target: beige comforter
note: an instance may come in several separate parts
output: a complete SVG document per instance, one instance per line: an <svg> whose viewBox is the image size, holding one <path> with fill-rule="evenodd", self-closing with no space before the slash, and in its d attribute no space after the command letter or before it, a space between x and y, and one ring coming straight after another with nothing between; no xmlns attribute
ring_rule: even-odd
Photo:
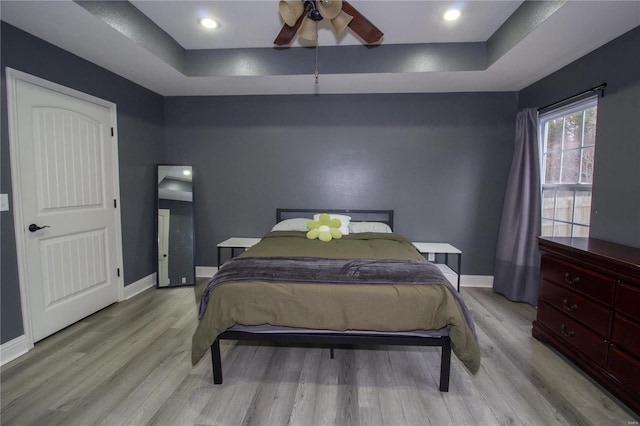
<svg viewBox="0 0 640 426"><path fill-rule="evenodd" d="M469 315L465 319L464 308L451 285L387 285L308 283L253 281L222 283L211 290L209 301L192 339L192 362L197 364L220 333L236 324L247 325L267 324L292 327L342 331L347 330L372 330L384 332L439 329L448 327L453 351L474 375L479 369L480 355L476 336ZM310 257L424 260L410 242L396 234L379 234L375 233L353 234L328 242L306 239L303 232L273 232L240 256L269 257L299 256Z"/></svg>

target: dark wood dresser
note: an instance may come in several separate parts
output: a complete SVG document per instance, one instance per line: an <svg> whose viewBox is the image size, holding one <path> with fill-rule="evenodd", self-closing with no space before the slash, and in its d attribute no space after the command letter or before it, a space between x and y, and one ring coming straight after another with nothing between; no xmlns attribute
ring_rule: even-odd
<svg viewBox="0 0 640 426"><path fill-rule="evenodd" d="M640 249L589 238L552 238L540 237L537 242L542 253L537 318L533 323L532 336L553 346L637 413L640 414Z"/></svg>

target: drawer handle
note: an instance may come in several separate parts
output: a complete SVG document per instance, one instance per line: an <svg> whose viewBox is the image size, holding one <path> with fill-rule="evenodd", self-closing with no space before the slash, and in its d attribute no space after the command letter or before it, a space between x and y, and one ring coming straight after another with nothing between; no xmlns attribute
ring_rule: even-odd
<svg viewBox="0 0 640 426"><path fill-rule="evenodd" d="M563 323L561 326L561 330L562 334L566 337L573 337L575 334L574 330L568 330L566 326Z"/></svg>
<svg viewBox="0 0 640 426"><path fill-rule="evenodd" d="M580 280L579 276L575 276L571 278L569 273L567 271L564 275L564 279L565 283L572 285L578 284Z"/></svg>
<svg viewBox="0 0 640 426"><path fill-rule="evenodd" d="M566 298L564 299L563 300L563 305L566 310L572 312L578 309L578 305L574 303L570 305L568 303L568 299Z"/></svg>

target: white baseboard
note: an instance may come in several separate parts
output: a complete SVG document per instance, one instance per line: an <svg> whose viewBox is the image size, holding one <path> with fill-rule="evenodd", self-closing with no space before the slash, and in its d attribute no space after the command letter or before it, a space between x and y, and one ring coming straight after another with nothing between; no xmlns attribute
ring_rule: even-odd
<svg viewBox="0 0 640 426"><path fill-rule="evenodd" d="M129 299L139 294L148 289L156 286L157 278L157 273L153 273L145 277L124 287L124 300Z"/></svg>
<svg viewBox="0 0 640 426"><path fill-rule="evenodd" d="M196 277L213 277L217 271L218 269L217 267L205 266L196 266Z"/></svg>
<svg viewBox="0 0 640 426"><path fill-rule="evenodd" d="M461 275L461 287L473 287L488 288L492 288L493 284L493 276L469 275Z"/></svg>
<svg viewBox="0 0 640 426"><path fill-rule="evenodd" d="M27 353L31 348L29 344L25 335L21 335L1 345L0 346L0 365L3 365Z"/></svg>

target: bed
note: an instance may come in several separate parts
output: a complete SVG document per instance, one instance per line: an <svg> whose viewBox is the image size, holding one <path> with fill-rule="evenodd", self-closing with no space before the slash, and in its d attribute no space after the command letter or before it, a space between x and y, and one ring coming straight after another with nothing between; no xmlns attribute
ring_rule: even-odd
<svg viewBox="0 0 640 426"><path fill-rule="evenodd" d="M441 346L440 391L448 391L452 350L473 375L479 370L480 354L473 322L461 297L436 266L428 263L409 241L393 231L393 210L350 210L276 209L276 225L260 242L237 257L227 261L207 285L200 300L198 325L192 339L192 361L195 366L210 348L214 384L222 384L222 366L220 354L220 339L278 342L287 344L322 344L331 347L349 345ZM342 229L349 234L327 242L308 239L302 226L316 213L325 212L342 219Z"/></svg>

